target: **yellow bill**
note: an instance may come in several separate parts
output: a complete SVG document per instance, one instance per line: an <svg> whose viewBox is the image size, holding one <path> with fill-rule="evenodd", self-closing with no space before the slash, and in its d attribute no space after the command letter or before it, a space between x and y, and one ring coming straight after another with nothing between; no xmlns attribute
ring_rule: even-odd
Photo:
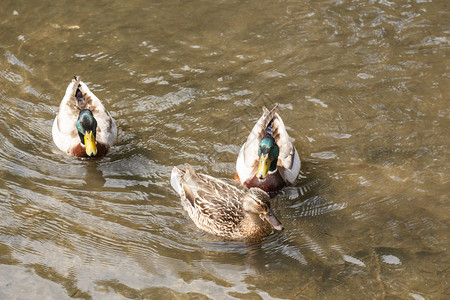
<svg viewBox="0 0 450 300"><path fill-rule="evenodd" d="M86 131L84 137L84 142L86 150L86 154L91 157L96 155L97 154L97 150L96 143L94 135L92 131Z"/></svg>
<svg viewBox="0 0 450 300"><path fill-rule="evenodd" d="M260 160L256 176L259 179L263 179L267 177L271 163L271 161L269 158L267 153L265 154L261 154L260 159Z"/></svg>

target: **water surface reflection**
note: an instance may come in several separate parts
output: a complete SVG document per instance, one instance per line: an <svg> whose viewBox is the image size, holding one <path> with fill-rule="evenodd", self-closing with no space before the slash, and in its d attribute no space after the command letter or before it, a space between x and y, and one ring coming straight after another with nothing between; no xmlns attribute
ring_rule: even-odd
<svg viewBox="0 0 450 300"><path fill-rule="evenodd" d="M449 157L448 129L450 125L448 60L449 38L447 1L353 2L218 1L189 2L183 1L79 2L6 2L1 9L0 60L0 249L1 298L70 298L233 298L246 299L385 298L440 299L448 295ZM235 161L240 148L261 112L261 106L273 107L274 102L280 103L280 112L302 158L302 173L296 184L283 190L273 201L273 207L286 229L255 245L220 240L198 230L188 218L169 184L170 169L187 162L202 172L232 182ZM110 111L119 126L118 142L103 160L78 160L63 155L51 141L51 126L66 86L72 77L79 74Z"/></svg>

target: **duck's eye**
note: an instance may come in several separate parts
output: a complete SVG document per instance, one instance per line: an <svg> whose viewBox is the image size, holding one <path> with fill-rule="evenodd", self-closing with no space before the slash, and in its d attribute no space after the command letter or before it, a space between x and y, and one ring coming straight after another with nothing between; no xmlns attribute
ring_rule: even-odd
<svg viewBox="0 0 450 300"><path fill-rule="evenodd" d="M265 203L261 202L258 203L260 207L264 210L267 210L267 205Z"/></svg>

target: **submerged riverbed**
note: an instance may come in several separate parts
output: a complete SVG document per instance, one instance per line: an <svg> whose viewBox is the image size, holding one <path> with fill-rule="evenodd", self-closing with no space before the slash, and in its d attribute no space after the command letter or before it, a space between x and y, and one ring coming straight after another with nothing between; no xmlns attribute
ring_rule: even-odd
<svg viewBox="0 0 450 300"><path fill-rule="evenodd" d="M449 146L450 110L449 51L450 17L448 1L182 1L100 1L8 1L2 4L0 47L0 299L30 298L139 299L233 299L444 299L449 293ZM271 108L279 102L279 112L302 158L302 173L295 185L285 188L271 203L285 228L256 245L225 241L198 230L183 210L178 197L170 185L170 169L188 162L197 170L232 183L238 152L265 106ZM98 160L79 160L63 154L52 142L51 127L66 88L73 76L78 74L109 110L119 127L118 141L107 156Z"/></svg>

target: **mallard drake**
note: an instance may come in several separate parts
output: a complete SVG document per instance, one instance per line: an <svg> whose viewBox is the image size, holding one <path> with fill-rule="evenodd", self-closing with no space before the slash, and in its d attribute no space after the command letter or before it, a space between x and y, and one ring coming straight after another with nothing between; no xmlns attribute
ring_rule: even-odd
<svg viewBox="0 0 450 300"><path fill-rule="evenodd" d="M279 106L278 104L270 111L264 107L262 115L253 128L245 143L241 148L236 164L237 173L234 179L247 187L257 187L262 189L267 192L272 196L282 188L288 184L293 184L297 177L300 171L301 162L297 151L292 143L281 118L276 111Z"/></svg>
<svg viewBox="0 0 450 300"><path fill-rule="evenodd" d="M101 102L89 89L86 84L82 82L80 77L75 77L68 86L64 97L61 102L58 113L53 123L52 134L54 142L59 149L77 157L99 157L105 155L116 139L117 135L117 128L115 123L109 112L105 108Z"/></svg>
<svg viewBox="0 0 450 300"><path fill-rule="evenodd" d="M183 206L197 227L212 234L223 237L227 239L251 242L258 242L271 232L271 227L277 230L283 230L283 226L274 214L270 207L269 197L267 193L257 188L252 188L245 191L241 190L234 186L207 175L196 173L189 164L185 164L185 169L173 168L171 176L171 184L175 191L180 195Z"/></svg>

